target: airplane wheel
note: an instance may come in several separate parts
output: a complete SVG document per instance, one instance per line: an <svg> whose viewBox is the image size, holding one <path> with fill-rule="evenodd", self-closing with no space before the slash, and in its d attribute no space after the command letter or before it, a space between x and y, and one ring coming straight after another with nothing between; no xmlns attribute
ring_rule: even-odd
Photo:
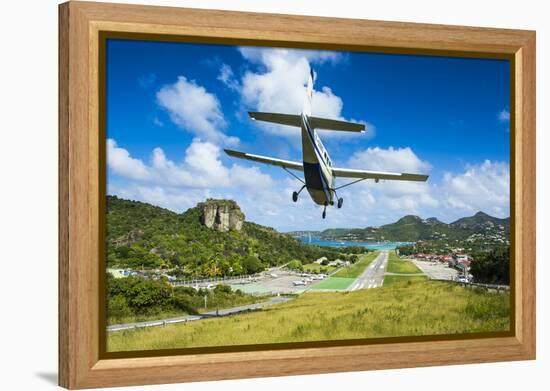
<svg viewBox="0 0 550 391"><path fill-rule="evenodd" d="M339 198L338 201L337 206L339 210L342 206L343 204L343 198Z"/></svg>
<svg viewBox="0 0 550 391"><path fill-rule="evenodd" d="M292 195L292 198L293 202L297 202L298 198L298 194L295 190Z"/></svg>
<svg viewBox="0 0 550 391"><path fill-rule="evenodd" d="M326 215L326 211L323 211L322 216L323 219L325 219Z"/></svg>

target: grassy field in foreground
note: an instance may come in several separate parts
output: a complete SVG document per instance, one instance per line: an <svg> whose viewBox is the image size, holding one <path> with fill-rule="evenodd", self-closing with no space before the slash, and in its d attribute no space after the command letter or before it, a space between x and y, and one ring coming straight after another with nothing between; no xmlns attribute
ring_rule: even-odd
<svg viewBox="0 0 550 391"><path fill-rule="evenodd" d="M417 275L409 276L389 275L385 275L383 285L385 286L398 283L409 282L407 281L415 282L424 281L428 279L428 277L426 276L415 276Z"/></svg>
<svg viewBox="0 0 550 391"><path fill-rule="evenodd" d="M425 281L414 283L400 283L385 287L350 292L306 293L293 300L283 304L267 307L260 311L237 316L197 321L189 323L108 333L107 351L119 351L250 344L388 337L499 331L509 330L510 301L508 294L498 294L464 288L458 285L434 281Z"/></svg>
<svg viewBox="0 0 550 391"><path fill-rule="evenodd" d="M380 251L374 251L364 255L361 255L359 260L355 263L349 266L344 268L333 275L332 277L351 278L357 278L364 270L378 255Z"/></svg>
<svg viewBox="0 0 550 391"><path fill-rule="evenodd" d="M413 262L406 260L401 260L395 253L395 251L390 251L389 256L388 266L386 272L393 273L405 274L409 274L422 273L422 272Z"/></svg>

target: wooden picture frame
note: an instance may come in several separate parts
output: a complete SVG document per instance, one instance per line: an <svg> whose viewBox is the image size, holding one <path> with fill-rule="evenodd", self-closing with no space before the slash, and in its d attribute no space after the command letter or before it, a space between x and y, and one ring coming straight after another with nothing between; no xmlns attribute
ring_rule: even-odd
<svg viewBox="0 0 550 391"><path fill-rule="evenodd" d="M59 5L59 384L70 389L290 375L531 359L535 359L535 32L531 31L283 15L81 2L70 2ZM100 35L106 31L121 34L147 34L158 40L184 39L194 42L243 43L260 45L458 56L507 58L511 60L512 102L510 109L511 138L511 234L513 263L511 268L512 328L510 335L486 338L395 341L343 346L305 347L249 351L213 352L151 357L104 358L99 344L104 330L99 309L105 299L99 289L102 272L99 261L102 247L101 194L106 194L101 173L105 139L101 140L100 125L103 118L100 101L101 77L98 65L101 54Z"/></svg>

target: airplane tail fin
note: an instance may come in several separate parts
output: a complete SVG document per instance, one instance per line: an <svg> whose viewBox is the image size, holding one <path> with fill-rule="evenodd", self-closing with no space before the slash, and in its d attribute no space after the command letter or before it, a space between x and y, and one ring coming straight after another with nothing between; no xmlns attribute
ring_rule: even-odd
<svg viewBox="0 0 550 391"><path fill-rule="evenodd" d="M307 95L304 104L303 112L307 117L312 128L338 131L365 132L365 125L363 124L344 121L324 118L315 117L311 116L311 108L313 96L313 88L316 77L314 70L310 67L310 72L306 90ZM301 127L302 123L302 116L289 114L262 112L249 112L249 116L255 120L297 127Z"/></svg>
<svg viewBox="0 0 550 391"><path fill-rule="evenodd" d="M304 104L303 110L302 110L304 114L309 115L311 115L311 111L313 95L313 89L316 77L316 73L314 72L313 68L310 68L310 72L306 89L306 98Z"/></svg>

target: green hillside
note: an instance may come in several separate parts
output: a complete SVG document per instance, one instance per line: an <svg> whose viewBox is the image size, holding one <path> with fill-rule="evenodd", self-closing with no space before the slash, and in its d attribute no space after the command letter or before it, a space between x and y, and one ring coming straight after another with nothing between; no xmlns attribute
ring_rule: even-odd
<svg viewBox="0 0 550 391"><path fill-rule="evenodd" d="M332 260L347 257L338 250L307 245L287 235L276 232L274 229L245 221L241 230L231 230L227 232L221 232L205 227L200 220L200 211L197 207L191 208L181 214L140 202L121 199L114 196L107 196L107 266L113 268L149 269L158 268L170 269L171 273L179 277L200 277L255 273L269 266L281 265L293 260L297 260L305 264L324 256Z"/></svg>
<svg viewBox="0 0 550 391"><path fill-rule="evenodd" d="M501 219L490 216L482 212L478 212L474 216L462 218L450 224L444 223L434 217L423 219L417 216L411 215L404 216L396 222L378 227L369 227L362 229L355 228L351 229L340 228L323 230L319 236L328 239L343 239L374 241L386 240L391 241L408 241L412 242L421 241L463 241L469 239L473 241L483 241L500 242L504 244L509 237L509 219Z"/></svg>
<svg viewBox="0 0 550 391"><path fill-rule="evenodd" d="M451 226L459 228L480 231L492 228L495 226L503 225L501 226L509 227L509 219L502 219L491 216L481 211L470 217L465 217L458 220L450 224Z"/></svg>

